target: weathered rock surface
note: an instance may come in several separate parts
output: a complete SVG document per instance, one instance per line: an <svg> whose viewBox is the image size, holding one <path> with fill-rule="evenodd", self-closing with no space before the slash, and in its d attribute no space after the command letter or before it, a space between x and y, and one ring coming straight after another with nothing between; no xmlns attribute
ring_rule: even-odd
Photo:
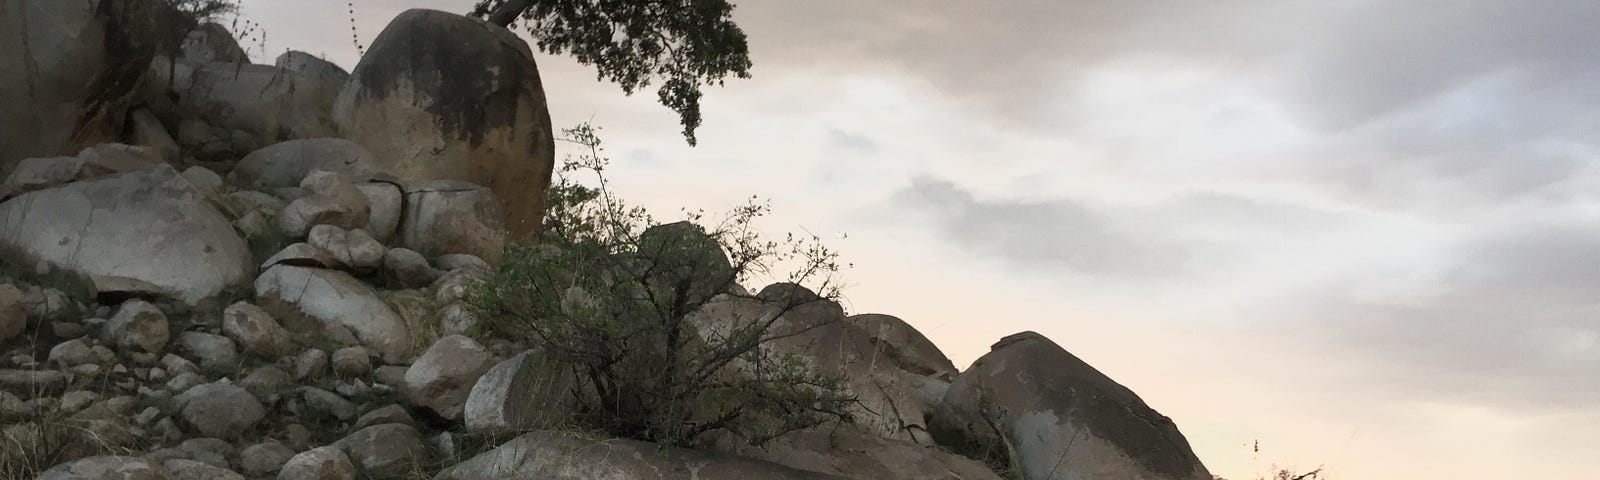
<svg viewBox="0 0 1600 480"><path fill-rule="evenodd" d="M324 81L274 66L249 64L214 63L195 66L186 83L176 78L172 86L179 96L179 109L204 120L212 125L247 132L255 145L265 145L284 140L329 137L337 133L331 118L330 108L338 92Z"/></svg>
<svg viewBox="0 0 1600 480"><path fill-rule="evenodd" d="M84 458L54 467L42 473L37 480L176 480L169 472L159 465L140 458L123 456L98 456Z"/></svg>
<svg viewBox="0 0 1600 480"><path fill-rule="evenodd" d="M725 451L793 468L861 480L909 480L932 479L963 480L1001 480L1001 477L979 462L940 450L936 447L881 437L847 429L815 429L796 432L775 439L759 448L736 442Z"/></svg>
<svg viewBox="0 0 1600 480"><path fill-rule="evenodd" d="M273 64L277 67L300 73L304 75L322 80L329 83L342 85L348 79L349 75L343 68L314 55L300 51L289 51L279 55Z"/></svg>
<svg viewBox="0 0 1600 480"><path fill-rule="evenodd" d="M954 365L936 345L920 332L902 320L894 316L879 314L864 314L848 317L845 322L854 329L859 330L864 338L875 347L881 358L911 373L940 379L946 381L952 380L957 370Z"/></svg>
<svg viewBox="0 0 1600 480"><path fill-rule="evenodd" d="M245 52L238 44L233 35L224 26L214 23L205 23L190 31L181 43L180 61L198 65L215 62L230 63L248 63L249 59Z"/></svg>
<svg viewBox="0 0 1600 480"><path fill-rule="evenodd" d="M383 261L385 273L401 285L408 288L423 288L430 285L441 277L443 273L433 268L423 255L413 250L398 247L387 249Z"/></svg>
<svg viewBox="0 0 1600 480"><path fill-rule="evenodd" d="M376 239L386 241L396 233L402 218L404 197L401 187L395 184L384 182L357 183L357 188L366 196L370 205L370 212L367 228Z"/></svg>
<svg viewBox="0 0 1600 480"><path fill-rule="evenodd" d="M464 406L464 421L469 430L484 433L500 433L516 431L529 431L559 425L572 414L572 400L569 393L574 381L570 369L528 353L521 353L496 365L481 377L472 388Z"/></svg>
<svg viewBox="0 0 1600 480"><path fill-rule="evenodd" d="M293 201L283 211L278 223L283 232L293 238L305 238L312 227L326 224L348 229L364 228L370 217L370 205L366 197L344 174L317 170L307 175L299 186L311 193Z"/></svg>
<svg viewBox="0 0 1600 480"><path fill-rule="evenodd" d="M225 468L198 461L180 458L164 460L161 465L172 475L173 480L246 480L244 476Z"/></svg>
<svg viewBox="0 0 1600 480"><path fill-rule="evenodd" d="M239 347L246 353L264 357L274 357L293 353L294 347L292 335L261 308L246 302L238 302L228 307L223 313L222 326L224 333L237 342Z"/></svg>
<svg viewBox="0 0 1600 480"><path fill-rule="evenodd" d="M345 174L354 177L360 177L372 174L376 168L372 155L366 149L351 141L337 138L312 138L284 141L253 151L238 162L232 173L241 183L261 189L282 188L299 186L303 179L313 171L319 170Z"/></svg>
<svg viewBox="0 0 1600 480"><path fill-rule="evenodd" d="M492 191L478 185L452 180L439 180L406 185L405 190L405 213L400 225L400 240L406 247L428 256L452 254L472 254L491 263L497 263L504 247L506 235L501 208Z"/></svg>
<svg viewBox="0 0 1600 480"><path fill-rule="evenodd" d="M244 448L240 453L240 466L244 473L253 477L268 477L279 472L289 459L295 456L296 452L285 446L275 442L264 442Z"/></svg>
<svg viewBox="0 0 1600 480"><path fill-rule="evenodd" d="M867 338L848 324L839 305L797 285L789 284L774 284L763 289L756 299L725 296L713 300L691 316L690 321L699 326L702 336L717 338L759 322L775 318L770 327L773 335L786 335L764 346L773 354L793 354L807 360L813 369L821 373L844 376L846 391L859 397L859 403L852 408L857 417L856 427L881 436L920 443L928 443L922 405L906 372L879 354Z"/></svg>
<svg viewBox="0 0 1600 480"><path fill-rule="evenodd" d="M20 334L26 326L29 313L25 293L9 283L0 283L0 342L4 342Z"/></svg>
<svg viewBox="0 0 1600 480"><path fill-rule="evenodd" d="M239 357L234 342L223 336L196 331L186 331L178 334L175 343L178 349L191 358L198 359L201 369L213 374L226 374L237 370L239 363Z"/></svg>
<svg viewBox="0 0 1600 480"><path fill-rule="evenodd" d="M545 98L535 62L527 45L509 31L478 20L439 11L415 9L401 13L380 33L355 69L337 101L334 112L342 134L373 151L385 167L403 180L458 179L490 187L498 196L513 238L532 239L539 230L544 209L544 198L554 163L553 138Z"/></svg>
<svg viewBox="0 0 1600 480"><path fill-rule="evenodd" d="M349 329L362 343L382 356L386 361L397 362L406 358L409 347L409 338L406 325L367 285L343 272L285 265L278 265L268 269L255 282L256 296L261 307L276 318L288 322L295 318L315 320L315 325L328 324L342 326Z"/></svg>
<svg viewBox="0 0 1600 480"><path fill-rule="evenodd" d="M469 394L481 377L495 365L495 357L471 338L461 335L451 335L440 339L412 364L404 377L404 393L410 404L428 408L447 419L460 419Z"/></svg>
<svg viewBox="0 0 1600 480"><path fill-rule="evenodd" d="M421 436L412 426L391 423L371 426L360 430L336 442L334 446L344 453L372 480L409 479L408 475L420 465L426 463L430 451L422 441Z"/></svg>
<svg viewBox="0 0 1600 480"><path fill-rule="evenodd" d="M27 264L43 261L83 276L100 275L126 277L154 284L190 305L248 279L255 269L248 247L221 213L172 168L160 166L150 169L98 178L33 192L0 203L0 252Z"/></svg>
<svg viewBox="0 0 1600 480"><path fill-rule="evenodd" d="M190 388L176 398L184 420L202 434L208 437L227 439L236 439L242 436L266 415L265 408L244 388L231 384L218 382L200 385Z"/></svg>
<svg viewBox="0 0 1600 480"><path fill-rule="evenodd" d="M139 83L158 47L151 39L154 2L131 0L92 0L65 2L50 0L7 1L0 13L0 77L0 129L0 175L10 171L17 162L25 158L64 155L92 145L114 141L121 135L127 110L137 99Z"/></svg>
<svg viewBox="0 0 1600 480"><path fill-rule="evenodd" d="M278 473L277 480L355 480L356 472L355 466L344 452L333 446L325 446L298 453L287 461Z"/></svg>
<svg viewBox="0 0 1600 480"><path fill-rule="evenodd" d="M837 479L842 477L798 470L766 462L713 452L678 447L663 452L655 443L621 439L591 439L568 433L539 431L524 434L491 450L444 470L433 480L490 480L515 478L590 479L661 479L732 480L755 479L782 480L808 480Z"/></svg>
<svg viewBox="0 0 1600 480"><path fill-rule="evenodd" d="M144 352L153 353L160 353L172 337L165 314L152 304L141 300L132 300L121 305L114 316L109 320L103 328L102 340L123 349L137 349Z"/></svg>
<svg viewBox="0 0 1600 480"><path fill-rule="evenodd" d="M1004 441L1014 447L1021 464L1013 466L1029 479L1078 478L1148 480L1208 480L1212 478L1171 420L1150 408L1135 394L1039 334L1027 331L1001 339L969 370L958 375L943 400L946 410L934 416L933 433L941 443L974 455L994 455L1005 450ZM988 425L992 420L1006 437L1002 441Z"/></svg>

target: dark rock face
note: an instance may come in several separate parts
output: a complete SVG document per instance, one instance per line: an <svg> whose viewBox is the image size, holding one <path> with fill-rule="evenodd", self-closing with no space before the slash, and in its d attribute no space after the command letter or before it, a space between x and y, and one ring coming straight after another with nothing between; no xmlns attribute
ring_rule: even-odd
<svg viewBox="0 0 1600 480"><path fill-rule="evenodd" d="M154 10L148 0L97 0L91 1L19 0L0 3L0 74L0 175L8 172L14 163L25 158L69 154L88 146L114 141L121 133L128 108L137 95L137 89L157 49L152 37Z"/></svg>
<svg viewBox="0 0 1600 480"><path fill-rule="evenodd" d="M335 118L343 135L371 150L385 167L403 180L455 179L487 185L502 199L508 229L514 238L532 238L538 233L554 159L553 142L546 102L536 64L527 45L510 32L481 21L439 11L416 9L399 14L380 34L355 69L335 105Z"/></svg>
<svg viewBox="0 0 1600 480"><path fill-rule="evenodd" d="M1076 478L1150 480L1207 480L1211 478L1172 421L1149 407L1135 394L1039 334L1027 331L1001 339L967 371L958 376L944 397L945 410L934 416L930 428L936 440L969 453L988 451L988 456L1013 449L1017 466L1029 479Z"/></svg>

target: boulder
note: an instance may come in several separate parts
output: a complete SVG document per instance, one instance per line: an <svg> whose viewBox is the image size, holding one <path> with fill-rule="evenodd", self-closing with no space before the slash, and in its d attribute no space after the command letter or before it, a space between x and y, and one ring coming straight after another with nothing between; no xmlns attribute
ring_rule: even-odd
<svg viewBox="0 0 1600 480"><path fill-rule="evenodd" d="M544 199L554 164L553 135L541 82L530 48L512 32L479 20L440 11L415 9L402 12L379 34L351 74L337 100L334 115L343 135L375 152L385 168L404 180L456 179L487 186L496 193L506 216L505 225L515 239L537 239L544 209Z"/></svg>
<svg viewBox="0 0 1600 480"><path fill-rule="evenodd" d="M193 460L178 458L162 461L163 468L170 472L174 480L246 480L244 476L225 468Z"/></svg>
<svg viewBox="0 0 1600 480"><path fill-rule="evenodd" d="M356 476L356 470L354 465L346 454L332 446L325 446L304 451L293 456L282 466L276 478L280 480L354 480Z"/></svg>
<svg viewBox="0 0 1600 480"><path fill-rule="evenodd" d="M319 79L332 84L341 85L348 79L349 73L335 64L314 55L300 51L289 51L280 55L275 62L275 66L302 74L306 76Z"/></svg>
<svg viewBox="0 0 1600 480"><path fill-rule="evenodd" d="M85 180L117 173L123 173L150 168L163 163L160 153L153 148L120 144L100 144L83 150L73 157L30 158L21 161L0 186L0 199L44 189L79 180Z"/></svg>
<svg viewBox="0 0 1600 480"><path fill-rule="evenodd" d="M370 205L365 195L343 174L317 170L307 175L299 186L310 193L295 200L285 207L279 220L280 229L291 238L305 238L313 226L326 224L348 229L365 228L370 216Z"/></svg>
<svg viewBox="0 0 1600 480"><path fill-rule="evenodd" d="M262 309L252 304L241 301L227 307L223 313L222 328L224 333L237 342L240 348L249 354L271 358L292 353L294 349L292 334L284 328Z"/></svg>
<svg viewBox="0 0 1600 480"><path fill-rule="evenodd" d="M0 344L22 333L27 324L29 310L26 301L26 296L24 292L9 283L0 283Z"/></svg>
<svg viewBox="0 0 1600 480"><path fill-rule="evenodd" d="M248 247L221 213L172 168L164 165L154 168L99 178L28 193L0 203L0 232L0 253L30 265L42 261L82 276L102 275L126 277L156 285L180 300L192 305L250 277L256 269Z"/></svg>
<svg viewBox="0 0 1600 480"><path fill-rule="evenodd" d="M270 477L278 472L290 459L296 455L295 451L281 444L269 441L244 448L240 453L240 466L244 473L253 478L263 478Z"/></svg>
<svg viewBox="0 0 1600 480"><path fill-rule="evenodd" d="M370 373L373 368L370 356L366 348L358 346L339 348L331 356L331 364L334 372L342 377L359 377Z"/></svg>
<svg viewBox="0 0 1600 480"><path fill-rule="evenodd" d="M428 256L451 254L471 254L494 264L498 263L506 238L501 207L493 192L477 185L455 180L438 180L409 184L405 188L404 215L400 225L400 240L404 246Z"/></svg>
<svg viewBox="0 0 1600 480"><path fill-rule="evenodd" d="M735 272L717 239L710 236L699 225L686 221L652 226L639 235L637 255L642 264L652 273L645 277L645 282L663 298L670 298L675 288L686 285L686 303L693 305L703 304L711 298L726 291L736 280Z"/></svg>
<svg viewBox="0 0 1600 480"><path fill-rule="evenodd" d="M172 87L178 94L180 111L204 120L214 126L245 132L250 142L256 145L264 145L287 140L336 136L336 130L332 121L330 109L338 93L336 88L321 80L278 67L265 65L212 63L195 66L185 82L182 78L173 79Z"/></svg>
<svg viewBox="0 0 1600 480"><path fill-rule="evenodd" d="M953 379L957 370L954 365L937 346L920 332L901 319L889 315L877 314L862 314L848 317L845 322L873 345L882 358L911 373L936 378L947 382Z"/></svg>
<svg viewBox="0 0 1600 480"><path fill-rule="evenodd" d="M715 298L689 317L689 321L697 327L702 337L715 341L770 320L769 335L782 337L762 345L765 353L776 356L797 355L819 373L844 377L844 390L860 399L850 408L857 418L855 427L880 436L919 443L932 443L926 434L925 415L909 374L878 354L877 349L857 330L850 327L839 305L797 285L780 283L766 287L755 298L724 296Z"/></svg>
<svg viewBox="0 0 1600 480"><path fill-rule="evenodd" d="M357 272L366 272L376 270L382 263L386 248L363 229L346 230L333 225L324 225L312 226L307 236L307 243L332 255L335 260Z"/></svg>
<svg viewBox="0 0 1600 480"><path fill-rule="evenodd" d="M222 374L234 372L239 366L239 358L236 347L233 342L226 337L219 335L196 331L184 331L177 336L175 343L179 350L191 358L197 359L202 370L214 374Z"/></svg>
<svg viewBox="0 0 1600 480"><path fill-rule="evenodd" d="M222 25L208 22L190 30L181 43L179 60L190 64L201 65L214 62L227 63L250 63L247 54L238 44L233 35Z"/></svg>
<svg viewBox="0 0 1600 480"><path fill-rule="evenodd" d="M225 185L223 180L220 175L211 170L201 166L191 166L180 174L201 192L213 195L220 195Z"/></svg>
<svg viewBox="0 0 1600 480"><path fill-rule="evenodd" d="M255 289L259 305L274 317L287 322L294 320L313 320L307 326L326 324L341 326L350 330L366 346L374 350L388 362L400 362L407 356L410 342L406 326L397 314L386 305L369 286L343 272L284 265L278 265L270 268L255 280Z"/></svg>
<svg viewBox="0 0 1600 480"><path fill-rule="evenodd" d="M335 393L312 387L301 387L299 393L306 406L312 411L324 416L335 418L341 421L347 421L355 417L356 411L356 406L348 400Z"/></svg>
<svg viewBox="0 0 1600 480"><path fill-rule="evenodd" d="M248 391L259 399L268 400L264 403L269 403L279 395L289 390L294 381L290 374L275 366L268 365L255 368L246 374L239 380L238 385Z"/></svg>
<svg viewBox="0 0 1600 480"><path fill-rule="evenodd" d="M182 418L202 434L208 437L227 439L240 438L265 416L265 410L259 401L244 388L227 383L219 382L195 386L186 390L175 399L180 409Z"/></svg>
<svg viewBox="0 0 1600 480"><path fill-rule="evenodd" d="M344 174L354 177L364 177L376 171L374 157L366 149L351 141L337 138L311 138L283 141L251 152L238 162L232 172L240 183L260 189L282 188L299 186L303 179L314 170L320 170Z"/></svg>
<svg viewBox="0 0 1600 480"><path fill-rule="evenodd" d="M372 480L409 479L412 472L426 463L429 452L420 435L413 427L402 424L391 423L371 426L360 430L334 443L335 447L344 452L355 465Z"/></svg>
<svg viewBox="0 0 1600 480"><path fill-rule="evenodd" d="M410 249L397 247L388 249L384 256L383 263L385 274L405 288L423 288L430 285L441 277L443 273L433 268L422 254Z"/></svg>
<svg viewBox="0 0 1600 480"><path fill-rule="evenodd" d="M160 353L171 338L168 322L164 314L156 306L141 300L131 300L121 305L115 315L102 327L102 341L125 350L137 350L149 353Z"/></svg>
<svg viewBox="0 0 1600 480"><path fill-rule="evenodd" d="M385 182L370 182L357 184L357 188L366 196L370 205L370 211L367 228L376 239L386 241L396 233L402 217L404 196L400 186Z"/></svg>
<svg viewBox="0 0 1600 480"><path fill-rule="evenodd" d="M468 429L478 433L497 433L528 431L561 425L573 412L571 390L575 380L570 369L537 355L521 353L496 365L481 377L472 388L464 406L464 420Z"/></svg>
<svg viewBox="0 0 1600 480"><path fill-rule="evenodd" d="M566 432L538 431L526 433L499 446L440 472L433 480L485 480L519 478L592 479L660 479L733 480L756 479L779 480L809 480L838 479L842 477L798 470L766 462L725 454L680 447L664 450L654 443L623 439L593 439Z"/></svg>
<svg viewBox="0 0 1600 480"><path fill-rule="evenodd" d="M97 456L84 458L56 466L40 474L37 480L177 480L161 466L142 458L123 456Z"/></svg>
<svg viewBox="0 0 1600 480"><path fill-rule="evenodd" d="M156 116L148 108L139 108L129 113L130 131L130 140L133 144L151 149L158 153L163 161L167 163L175 163L180 160L181 150L177 143Z"/></svg>
<svg viewBox="0 0 1600 480"><path fill-rule="evenodd" d="M848 429L818 428L794 432L777 438L759 447L753 447L741 442L734 442L720 450L797 469L860 480L909 480L932 479L961 480L1001 480L1001 477L979 462L930 446L886 438Z"/></svg>
<svg viewBox="0 0 1600 480"><path fill-rule="evenodd" d="M495 365L496 361L493 355L471 338L461 335L451 335L442 338L436 342L410 366L404 378L403 391L407 400L413 405L428 408L446 419L460 419L469 394L481 377Z"/></svg>
<svg viewBox="0 0 1600 480"><path fill-rule="evenodd" d="M116 140L122 133L127 110L138 99L140 82L158 47L152 40L154 2L139 0L90 0L67 2L52 0L7 1L0 8L0 50L0 100L0 176L9 171L23 158L70 154L85 147Z"/></svg>
<svg viewBox="0 0 1600 480"><path fill-rule="evenodd" d="M1062 478L1096 478L1150 480L1208 480L1212 478L1172 421L1149 407L1135 394L1039 334L1028 331L1001 339L967 371L958 375L943 399L944 410L933 417L932 433L940 443L972 456L1005 458L1007 449L1014 449L1018 464L1012 467L1029 479Z"/></svg>

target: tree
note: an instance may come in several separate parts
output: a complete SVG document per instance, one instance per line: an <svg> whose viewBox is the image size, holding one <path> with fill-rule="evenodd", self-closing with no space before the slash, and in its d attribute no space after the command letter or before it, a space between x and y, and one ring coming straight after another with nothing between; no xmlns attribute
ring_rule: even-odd
<svg viewBox="0 0 1600 480"><path fill-rule="evenodd" d="M503 27L510 27L519 20L523 21L541 51L553 54L571 54L581 63L595 66L600 79L617 82L628 95L659 80L658 99L662 104L678 113L686 141L691 145L696 145L695 129L702 123L700 108L701 86L721 85L726 77L748 78L751 65L745 34L731 19L733 5L726 0L479 0L471 15Z"/></svg>
<svg viewBox="0 0 1600 480"><path fill-rule="evenodd" d="M580 424L614 435L672 444L691 444L706 433L729 432L756 446L786 433L835 421L852 421L847 409L856 399L845 393L842 378L817 373L805 360L767 348L770 342L826 325L822 323L795 328L773 328L786 312L838 296L833 280L837 255L811 238L781 242L763 240L750 223L769 209L755 202L737 209L708 231L691 221L657 225L642 209L627 207L606 188L599 139L587 125L564 131L567 138L589 148L589 153L567 161L551 188L545 242L509 247L494 278L469 298L493 333L519 339L570 371ZM811 284L821 295L749 295L737 283L784 261L799 266L787 279L793 284ZM711 324L695 315L702 307L731 298L758 299L765 310L748 318ZM592 171L599 182L593 188L573 181L571 172Z"/></svg>

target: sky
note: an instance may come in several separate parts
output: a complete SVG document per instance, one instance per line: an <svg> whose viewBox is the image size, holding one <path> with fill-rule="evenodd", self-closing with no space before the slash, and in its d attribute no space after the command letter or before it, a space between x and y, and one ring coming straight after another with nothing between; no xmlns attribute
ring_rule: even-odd
<svg viewBox="0 0 1600 480"><path fill-rule="evenodd" d="M630 97L565 56L537 55L554 125L597 124L613 162L609 177L620 196L669 218L682 208L726 211L756 194L774 207L762 228L818 234L845 256L845 308L854 313L888 313L909 321L965 367L1006 334L1037 330L1131 389L1177 424L1212 473L1236 480L1265 475L1272 465L1326 469L1334 479L1600 478L1600 164L1600 8L1592 0L1523 2L1478 0L966 1L738 1L734 17L749 36L754 77L707 90L698 148L684 144L675 117L648 92ZM241 15L264 32L246 45L259 63L291 48L321 55L348 68L394 14L416 6L465 13L472 0L356 0L354 17L322 0L245 0Z"/></svg>

